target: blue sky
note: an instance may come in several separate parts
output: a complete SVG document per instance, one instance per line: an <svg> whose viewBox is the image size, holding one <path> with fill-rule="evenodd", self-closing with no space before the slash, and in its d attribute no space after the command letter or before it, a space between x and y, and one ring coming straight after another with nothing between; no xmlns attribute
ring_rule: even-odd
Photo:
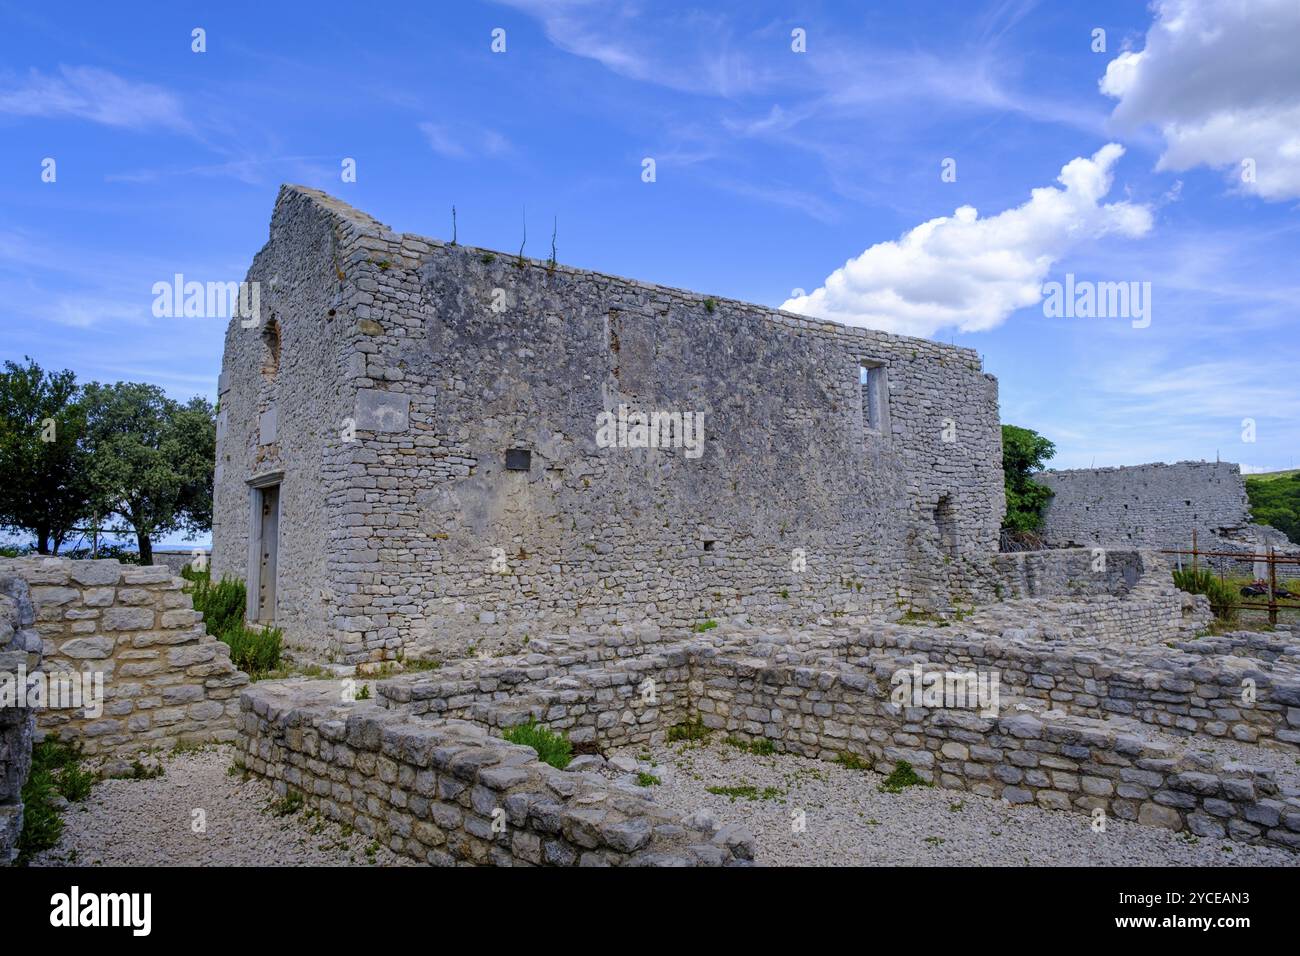
<svg viewBox="0 0 1300 956"><path fill-rule="evenodd" d="M1297 463L1300 255L1300 4L1287 1L1165 0L1151 8L1137 3L608 3L596 0L497 3L280 4L158 5L0 3L0 356L73 369L80 379L153 381L176 398L215 394L225 320L153 318L151 286L178 273L202 281L239 280L262 242L280 183L305 183L331 192L398 229L447 238L455 203L461 242L517 251L526 210L529 253L546 258L554 216L561 262L640 279L939 338L978 349L1000 382L1004 421L1034 428L1058 443L1058 468L1221 457L1259 471ZM1151 283L1150 325L1138 328L1127 318L1047 318L1037 290L1069 273L1081 280ZM343 158L356 159L357 182L340 181ZM206 30L207 52L191 51L193 28ZM506 52L491 52L492 30L505 30ZM791 50L794 29L806 30L806 53ZM56 181L42 182L43 159L56 160ZM656 181L642 182L644 158L656 160ZM1105 30L1105 52L1093 52L1095 28ZM1243 419L1254 420L1255 441L1243 441ZM955 181L942 177L944 159L955 159ZM1242 179L1243 157L1257 169L1253 182Z"/></svg>

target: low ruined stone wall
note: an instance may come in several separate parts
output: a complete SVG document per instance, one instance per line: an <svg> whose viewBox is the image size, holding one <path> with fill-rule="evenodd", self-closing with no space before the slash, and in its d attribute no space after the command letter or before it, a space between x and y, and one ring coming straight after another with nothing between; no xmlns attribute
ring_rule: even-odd
<svg viewBox="0 0 1300 956"><path fill-rule="evenodd" d="M1110 644L1150 645L1193 636L1206 629L1213 617L1206 597L1186 594L1175 587L1168 563L1153 551L1078 548L1047 551L999 554L992 561L1000 602L980 608L964 620L967 625L987 632L1019 634L1028 628L1103 641Z"/></svg>
<svg viewBox="0 0 1300 956"><path fill-rule="evenodd" d="M1174 647L1118 647L1097 639L1072 643L1030 638L1012 640L955 626L889 624L791 632L729 627L674 642L651 630L620 634L547 636L531 644L529 654L455 661L440 669L379 680L377 703L338 704L339 684L332 684L331 732L340 741L356 719L380 712L402 735L422 727L430 733L476 733L483 746L506 746L496 735L530 719L569 734L576 744L601 750L663 743L673 726L688 721L744 741L769 740L776 750L829 761L850 753L886 772L906 760L923 779L944 787L1051 809L1108 816L1210 836L1300 849L1300 785L1284 765L1245 766L1171 739L1165 733L1218 737L1294 751L1300 742L1300 676L1291 635L1229 636L1213 651L1199 654ZM241 728L256 771L300 789L314 788L323 808L343 819L362 813L397 850L414 853L399 801L357 807L357 790L388 799L395 770L380 765L331 767L333 755L308 764L314 744L293 727L312 725L323 739L326 718L280 716L286 740L268 749L261 742L273 731L246 715ZM943 704L894 697L899 672L999 674L996 708ZM451 853L456 860L507 862L512 855L483 846ZM262 688L245 695L246 708L261 706ZM488 817L486 797L481 794L477 814ZM1248 702L1241 694L1247 679L1254 695Z"/></svg>
<svg viewBox="0 0 1300 956"><path fill-rule="evenodd" d="M74 561L62 558L0 559L0 575L17 575L28 584L35 611L35 627L44 647L43 668L53 686L55 675L86 675L89 686L102 679L102 713L94 713L91 706L46 706L38 715L38 729L66 741L79 741L88 756L119 759L150 747L170 748L178 743L219 742L234 740L239 690L249 679L232 665L226 644L208 635L182 584L165 566L138 567L111 560Z"/></svg>
<svg viewBox="0 0 1300 956"><path fill-rule="evenodd" d="M1282 790L1270 768L1249 767L1164 744L1086 717L1009 712L1004 699L1002 716L980 716L978 711L899 706L890 701L892 661L872 674L850 665L818 668L715 658L703 668L701 696L695 702L705 726L748 740L764 737L778 749L825 760L850 752L887 771L899 761L908 761L922 779L947 788L1053 809L1091 813L1096 809L1119 818L1193 833L1300 849L1300 795Z"/></svg>
<svg viewBox="0 0 1300 956"><path fill-rule="evenodd" d="M591 745L603 750L662 741L668 728L686 719L689 707L691 667L686 650L677 645L664 652L607 662L593 668L575 659L537 669L474 663L435 672L428 677L382 682L378 692L390 707L402 707L412 715L471 720L480 725L499 731L533 719L565 734L576 745Z"/></svg>
<svg viewBox="0 0 1300 956"><path fill-rule="evenodd" d="M885 628L855 633L845 641L852 654L874 660L879 674L882 650L895 656L884 658L894 668L905 666L906 654L921 654L928 661L955 671L997 672L1003 693L1086 717L1130 717L1178 735L1200 734L1288 750L1300 750L1300 668L1284 660L1276 666L1263 658L1263 641L1252 642L1261 656L1257 663L1244 656L1198 653L1195 640L1166 648L1111 650L1102 656L1100 644L1058 645L997 639L939 628ZM1283 656L1291 638L1274 639L1275 660ZM1252 701L1242 699L1248 683Z"/></svg>
<svg viewBox="0 0 1300 956"><path fill-rule="evenodd" d="M35 617L26 581L15 575L0 574L0 683L0 719L0 865L6 865L14 859L23 822L22 790L29 774L35 726L35 713L29 706L22 706L18 695L25 690L26 680L18 676L37 671L42 661L41 641L33 627Z"/></svg>
<svg viewBox="0 0 1300 956"><path fill-rule="evenodd" d="M703 866L734 865L752 858L752 839L731 828L708 833L659 812L645 795L625 790L594 774L562 771L538 761L533 749L511 744L468 722L416 718L371 701L341 702L339 682L287 682L254 684L242 693L240 724L244 769L271 779L280 794L297 793L328 818L346 823L400 853L436 865L466 864L588 866L625 865Z"/></svg>

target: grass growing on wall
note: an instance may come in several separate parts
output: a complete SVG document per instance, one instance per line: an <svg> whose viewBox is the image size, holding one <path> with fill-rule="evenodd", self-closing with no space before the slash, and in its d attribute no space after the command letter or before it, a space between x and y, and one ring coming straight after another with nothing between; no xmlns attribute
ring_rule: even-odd
<svg viewBox="0 0 1300 956"><path fill-rule="evenodd" d="M528 722L506 730L502 735L507 741L531 747L538 752L539 759L559 769L564 769L572 759L572 744L565 735L556 733L530 719Z"/></svg>
<svg viewBox="0 0 1300 956"><path fill-rule="evenodd" d="M237 579L223 578L213 585L208 571L197 571L187 566L180 573L189 583L186 589L192 596L194 609L203 614L206 632L230 646L232 663L255 679L280 667L283 647L282 629L251 627L244 622L247 594L245 583Z"/></svg>

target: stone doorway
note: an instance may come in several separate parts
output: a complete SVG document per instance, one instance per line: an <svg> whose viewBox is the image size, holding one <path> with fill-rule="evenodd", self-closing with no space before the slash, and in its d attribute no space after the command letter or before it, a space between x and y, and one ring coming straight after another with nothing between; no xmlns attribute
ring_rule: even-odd
<svg viewBox="0 0 1300 956"><path fill-rule="evenodd" d="M248 591L246 617L250 622L271 625L276 621L276 598L278 574L278 557L280 514L280 475L275 475L251 482Z"/></svg>

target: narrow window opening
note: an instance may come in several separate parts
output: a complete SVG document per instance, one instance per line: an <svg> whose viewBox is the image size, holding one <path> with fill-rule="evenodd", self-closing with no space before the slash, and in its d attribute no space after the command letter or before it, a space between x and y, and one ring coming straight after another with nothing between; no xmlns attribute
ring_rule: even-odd
<svg viewBox="0 0 1300 956"><path fill-rule="evenodd" d="M937 502L933 515L938 537L940 552L949 557L956 557L958 553L958 534L956 514L951 497L944 494Z"/></svg>
<svg viewBox="0 0 1300 956"><path fill-rule="evenodd" d="M864 430L870 433L879 434L885 430L888 397L885 365L876 362L862 361L859 366L859 382L861 397Z"/></svg>
<svg viewBox="0 0 1300 956"><path fill-rule="evenodd" d="M529 471L531 466L531 450L515 448L507 450L506 454L505 465L507 470L516 471Z"/></svg>
<svg viewBox="0 0 1300 956"><path fill-rule="evenodd" d="M716 542L713 540L703 540L703 551L710 552L714 550Z"/></svg>
<svg viewBox="0 0 1300 956"><path fill-rule="evenodd" d="M265 347L262 369L263 376L269 381L274 380L279 371L281 352L281 343L280 328L277 319L272 318L267 324L263 332L263 340Z"/></svg>

